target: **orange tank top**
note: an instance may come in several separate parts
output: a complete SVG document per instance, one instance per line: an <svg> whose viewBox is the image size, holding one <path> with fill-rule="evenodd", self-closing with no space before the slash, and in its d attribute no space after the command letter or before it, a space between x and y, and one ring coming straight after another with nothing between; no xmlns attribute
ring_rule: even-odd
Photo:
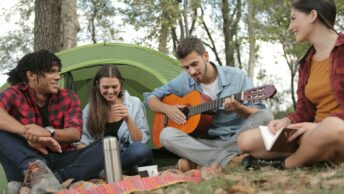
<svg viewBox="0 0 344 194"><path fill-rule="evenodd" d="M330 85L330 75L329 68L330 70L331 61L330 57L320 61L312 61L311 64L310 74L305 88L305 95L316 107L315 122L319 122L330 115L332 113L339 112L341 111L340 107L333 94L332 89Z"/></svg>

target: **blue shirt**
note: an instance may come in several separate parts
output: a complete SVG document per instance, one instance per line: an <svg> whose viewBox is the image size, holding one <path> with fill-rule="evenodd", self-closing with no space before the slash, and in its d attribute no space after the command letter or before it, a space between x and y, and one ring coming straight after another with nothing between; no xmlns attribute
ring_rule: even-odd
<svg viewBox="0 0 344 194"><path fill-rule="evenodd" d="M213 64L217 70L218 82L218 86L220 90L216 97L220 98L225 97L253 88L253 85L251 81L246 75L246 73L238 68L234 67L225 66L221 66ZM244 123L246 119L238 114L228 111L221 107L214 111L212 125L208 132L208 138L220 138L225 140L236 133L236 130L240 128ZM165 85L155 89L153 92L148 93L144 93L144 102L146 106L148 101L151 97L155 96L160 99L165 96L169 94L174 94L178 96L184 96L193 90L202 91L200 84L195 81L185 70L182 73ZM266 107L265 103L258 103L244 102L244 105L249 106L254 106L261 109L265 109Z"/></svg>
<svg viewBox="0 0 344 194"><path fill-rule="evenodd" d="M139 98L132 96L126 91L125 90L123 97L123 103L127 106L129 115L135 123L137 127L141 130L142 136L142 143L147 143L150 138L150 130L149 130L145 112L145 108ZM95 138L91 136L91 135L87 126L87 122L89 117L89 105L87 104L83 111L83 133L81 138L80 143L87 145L95 141ZM130 136L130 134L126 122L123 122L118 130L117 135L122 149L129 147L129 145L134 142L133 141Z"/></svg>

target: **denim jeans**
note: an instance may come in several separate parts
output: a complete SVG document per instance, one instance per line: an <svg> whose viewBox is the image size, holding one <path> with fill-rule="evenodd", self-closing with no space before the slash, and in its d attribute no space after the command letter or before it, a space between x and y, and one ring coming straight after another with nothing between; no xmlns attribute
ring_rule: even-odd
<svg viewBox="0 0 344 194"><path fill-rule="evenodd" d="M74 179L73 182L95 178L99 178L99 172L104 169L103 143L102 138L96 141L82 149L78 150L68 151L61 153L49 152L48 156L40 154L29 146L24 138L14 134L2 131L0 131L0 160L6 175L8 182L13 181L22 182L24 177L24 172L27 168L30 161L41 160L54 172L58 180L62 182L68 179ZM146 144L134 143L124 151L120 155L123 170L130 167L130 166L143 164L142 165L148 164L152 162L152 154L150 149Z"/></svg>
<svg viewBox="0 0 344 194"><path fill-rule="evenodd" d="M151 165L153 162L153 156L152 152L150 148L147 144L143 143L138 143L136 142L131 144L128 148L121 152L120 156L121 160L121 162L122 170L126 170L133 166L142 166Z"/></svg>

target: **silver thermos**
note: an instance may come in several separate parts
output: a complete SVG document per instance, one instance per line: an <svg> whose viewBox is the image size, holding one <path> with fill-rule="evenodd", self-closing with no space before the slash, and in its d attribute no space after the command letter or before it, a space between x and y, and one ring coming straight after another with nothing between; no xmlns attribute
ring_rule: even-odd
<svg viewBox="0 0 344 194"><path fill-rule="evenodd" d="M103 141L104 160L105 162L105 170L106 180L108 183L120 181L122 178L122 172L120 156L120 147L117 138L113 137L105 137Z"/></svg>

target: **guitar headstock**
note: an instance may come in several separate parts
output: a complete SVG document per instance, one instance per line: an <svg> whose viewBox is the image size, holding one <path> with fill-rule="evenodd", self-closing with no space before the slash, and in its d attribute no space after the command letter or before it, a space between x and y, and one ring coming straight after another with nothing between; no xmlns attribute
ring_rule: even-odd
<svg viewBox="0 0 344 194"><path fill-rule="evenodd" d="M272 85L263 85L263 86L250 89L243 92L243 101L257 102L271 98L275 95L277 91L275 87Z"/></svg>

